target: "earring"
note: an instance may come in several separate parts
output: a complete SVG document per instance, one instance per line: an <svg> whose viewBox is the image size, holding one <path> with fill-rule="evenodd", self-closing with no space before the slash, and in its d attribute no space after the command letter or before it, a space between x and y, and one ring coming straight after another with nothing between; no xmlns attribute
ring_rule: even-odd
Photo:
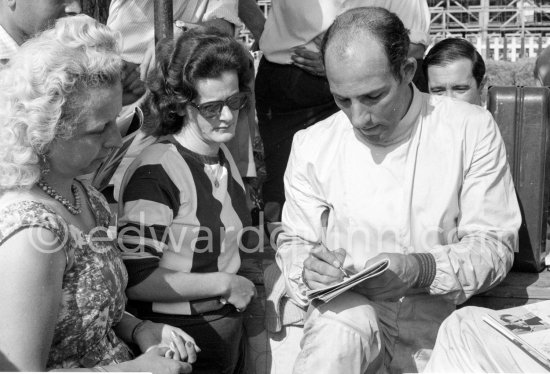
<svg viewBox="0 0 550 374"><path fill-rule="evenodd" d="M49 164L47 159L46 154L41 154L42 163L41 168L41 175L43 176L49 173L50 171Z"/></svg>

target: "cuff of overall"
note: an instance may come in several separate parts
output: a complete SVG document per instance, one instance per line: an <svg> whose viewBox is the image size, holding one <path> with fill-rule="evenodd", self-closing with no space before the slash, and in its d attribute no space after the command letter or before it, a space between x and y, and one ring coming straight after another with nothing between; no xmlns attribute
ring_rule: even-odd
<svg viewBox="0 0 550 374"><path fill-rule="evenodd" d="M416 259L419 265L419 276L417 280L416 284L413 285L413 288L425 288L430 286L435 279L436 271L436 263L435 258L432 254L428 253L412 253L411 256Z"/></svg>

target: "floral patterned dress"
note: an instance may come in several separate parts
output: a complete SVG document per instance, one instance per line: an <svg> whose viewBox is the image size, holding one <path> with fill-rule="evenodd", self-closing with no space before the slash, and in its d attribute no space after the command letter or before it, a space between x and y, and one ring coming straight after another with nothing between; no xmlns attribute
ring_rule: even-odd
<svg viewBox="0 0 550 374"><path fill-rule="evenodd" d="M110 213L107 203L97 190L92 187L85 185L88 200L95 215L97 227L87 234L70 224L48 207L41 203L33 201L19 201L0 208L0 246L15 233L28 227L42 227L54 233L67 257L67 264L63 278L61 304L46 369L88 367L124 362L132 358L131 350L114 334L113 327L122 319L126 301L124 292L127 282L127 273L113 241L108 239L107 230L110 218Z"/></svg>

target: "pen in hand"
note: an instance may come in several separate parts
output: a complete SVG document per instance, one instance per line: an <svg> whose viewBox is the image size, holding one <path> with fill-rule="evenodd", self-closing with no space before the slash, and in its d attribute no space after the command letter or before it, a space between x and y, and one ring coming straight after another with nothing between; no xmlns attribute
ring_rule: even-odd
<svg viewBox="0 0 550 374"><path fill-rule="evenodd" d="M343 268L343 262L340 262L336 256L334 255L333 254L334 259L332 264L340 270L345 277L349 278L350 276L347 271ZM332 253L333 253L325 244L321 242L320 245L329 252Z"/></svg>

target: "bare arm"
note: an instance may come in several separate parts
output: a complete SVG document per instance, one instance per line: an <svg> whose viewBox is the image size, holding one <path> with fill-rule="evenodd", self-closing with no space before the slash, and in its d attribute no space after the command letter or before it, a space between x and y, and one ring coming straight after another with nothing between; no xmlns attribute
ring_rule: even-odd
<svg viewBox="0 0 550 374"><path fill-rule="evenodd" d="M245 278L238 275L220 272L199 274L200 273L187 273L174 271L162 268L156 268L145 280L126 290L129 298L137 300L155 302L169 302L188 301L216 297L222 297L239 309L244 309L255 294L255 288L252 282Z"/></svg>
<svg viewBox="0 0 550 374"><path fill-rule="evenodd" d="M127 289L127 293L130 298L143 301L173 302L194 300L212 297L221 296L227 292L230 279L230 274L220 273L207 273L203 274L178 272L162 268L157 268L143 281Z"/></svg>
<svg viewBox="0 0 550 374"><path fill-rule="evenodd" d="M56 250L58 243L53 233L43 228L31 228L23 230L9 238L0 248L0 300L4 300L0 309L0 350L6 357L7 361L21 371L44 371L53 338L62 292L62 281L66 260L64 250ZM3 365L0 370L7 370ZM45 243L51 243L48 247Z"/></svg>
<svg viewBox="0 0 550 374"><path fill-rule="evenodd" d="M124 341L138 345L142 353L146 352L156 347L161 348L170 348L172 352L169 352L170 358L174 358L178 361L185 361L192 364L197 360L197 354L200 350L193 338L182 330L172 326L161 323L155 323L147 320L143 321L128 313L124 313L123 317L114 328L115 333Z"/></svg>
<svg viewBox="0 0 550 374"><path fill-rule="evenodd" d="M3 243L0 249L0 299L5 301L0 309L0 350L3 356L0 362L0 371L45 371L61 302L63 276L66 265L66 256L53 232L43 228L24 229ZM150 351L134 360L119 364L106 366L111 371L145 371L170 374L191 372L191 366L187 363L162 357L168 348L159 348ZM86 368L80 369L71 368L70 371L93 371Z"/></svg>

